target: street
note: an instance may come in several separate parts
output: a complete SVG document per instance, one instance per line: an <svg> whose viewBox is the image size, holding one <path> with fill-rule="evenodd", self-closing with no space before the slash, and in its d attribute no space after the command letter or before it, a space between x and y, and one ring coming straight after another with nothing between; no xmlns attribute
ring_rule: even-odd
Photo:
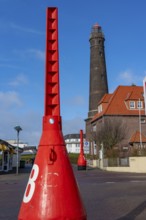
<svg viewBox="0 0 146 220"><path fill-rule="evenodd" d="M82 171L78 171L76 165L73 168L79 187L83 201L87 214L87 219L90 220L140 220L146 220L146 174L141 174L117 173L102 171L98 169L90 169ZM19 210L26 185L29 177L30 167L26 167L25 171L21 169L19 175L13 174L8 174L0 175L0 220L16 220L18 215Z"/></svg>
<svg viewBox="0 0 146 220"><path fill-rule="evenodd" d="M88 220L126 220L124 219L131 220L135 219L138 220L142 220L146 219L146 174L133 174L106 172L95 169L95 170L84 171L80 172L76 172L76 177L79 183L80 189L86 210L87 210Z"/></svg>

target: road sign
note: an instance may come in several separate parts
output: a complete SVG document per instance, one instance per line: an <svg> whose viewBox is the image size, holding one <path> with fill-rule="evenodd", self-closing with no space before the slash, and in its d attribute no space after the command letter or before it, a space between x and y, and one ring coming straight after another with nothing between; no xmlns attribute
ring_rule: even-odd
<svg viewBox="0 0 146 220"><path fill-rule="evenodd" d="M89 142L87 141L85 141L84 144L86 147L89 146Z"/></svg>

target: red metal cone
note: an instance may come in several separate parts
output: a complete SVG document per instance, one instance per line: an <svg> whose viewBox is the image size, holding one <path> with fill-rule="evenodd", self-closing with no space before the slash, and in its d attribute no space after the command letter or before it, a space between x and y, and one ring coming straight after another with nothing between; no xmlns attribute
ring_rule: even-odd
<svg viewBox="0 0 146 220"><path fill-rule="evenodd" d="M61 130L59 130L60 124L57 117L45 118L47 130L43 132L37 154L28 183L26 189L20 211L18 219L21 220L82 220L86 220L86 213L83 206L81 198L71 165L69 160L64 141ZM50 121L54 121L54 124L50 124Z"/></svg>
<svg viewBox="0 0 146 220"><path fill-rule="evenodd" d="M59 83L58 53L58 28L57 24L58 20L58 12L57 8L48 8L47 13L47 34L46 65L45 108L45 115L43 118L43 130L38 149L37 155L28 181L19 213L18 220L86 220L86 213L83 205L78 187L74 175L68 156L62 132L62 126L60 114Z"/></svg>

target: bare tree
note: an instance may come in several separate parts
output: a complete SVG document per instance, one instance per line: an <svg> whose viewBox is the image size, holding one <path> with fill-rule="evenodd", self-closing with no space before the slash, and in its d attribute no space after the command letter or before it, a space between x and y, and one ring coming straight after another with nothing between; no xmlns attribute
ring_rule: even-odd
<svg viewBox="0 0 146 220"><path fill-rule="evenodd" d="M98 130L94 135L96 139L96 144L97 142L98 146L102 146L100 145L103 144L105 150L106 149L111 149L118 144L123 140L125 139L127 131L127 126L125 122L124 123L122 119L115 118L111 119L108 118L107 120L106 118Z"/></svg>

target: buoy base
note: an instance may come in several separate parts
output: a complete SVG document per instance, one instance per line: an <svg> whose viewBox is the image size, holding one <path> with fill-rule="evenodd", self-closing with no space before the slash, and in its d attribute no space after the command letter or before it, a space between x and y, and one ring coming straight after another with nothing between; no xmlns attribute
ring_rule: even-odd
<svg viewBox="0 0 146 220"><path fill-rule="evenodd" d="M78 170L86 170L86 166L78 166Z"/></svg>

